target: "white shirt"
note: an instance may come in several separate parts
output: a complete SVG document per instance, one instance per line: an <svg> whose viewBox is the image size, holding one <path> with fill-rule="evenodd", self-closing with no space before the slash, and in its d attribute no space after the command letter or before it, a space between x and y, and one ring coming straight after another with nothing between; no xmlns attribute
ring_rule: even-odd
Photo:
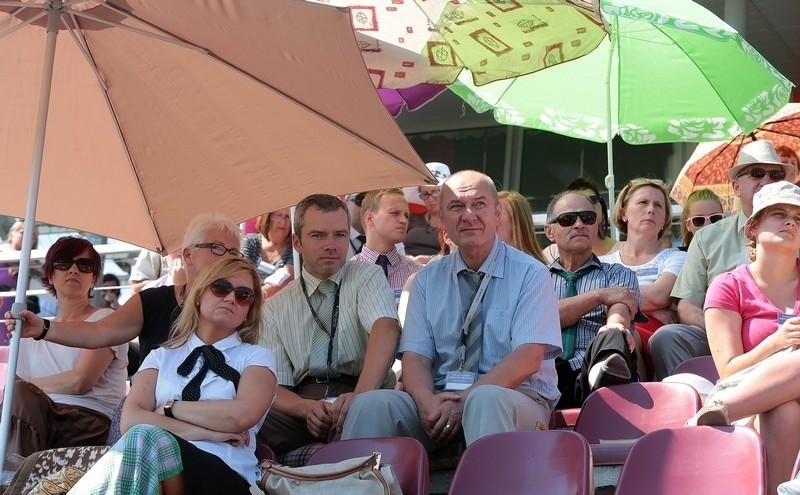
<svg viewBox="0 0 800 495"><path fill-rule="evenodd" d="M155 391L156 409L162 406L170 399L180 400L183 389L202 367L203 359L198 358L192 371L185 377L178 374L177 369L194 349L206 344L193 334L185 344L176 348L159 348L152 351L145 359L139 370L154 369L159 372ZM266 418L266 414L249 431L250 443L248 447L236 447L225 442L191 441L195 446L220 458L250 483L254 482L260 475L255 454L256 440L255 436ZM263 366L275 374L275 358L269 350L260 346L242 343L237 332L213 345L225 355L226 363L241 373L249 366ZM201 400L231 400L237 396L234 384L209 370L203 380L201 386Z"/></svg>

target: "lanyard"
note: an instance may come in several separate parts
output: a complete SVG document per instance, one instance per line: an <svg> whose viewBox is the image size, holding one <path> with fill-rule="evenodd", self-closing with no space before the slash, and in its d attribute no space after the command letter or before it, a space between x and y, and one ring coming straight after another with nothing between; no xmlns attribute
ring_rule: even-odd
<svg viewBox="0 0 800 495"><path fill-rule="evenodd" d="M466 348L469 325L475 318L481 309L483 296L484 296L497 264L502 246L500 246L496 251L481 279L481 283L472 300L468 311L461 328L461 343L459 352L460 356L460 360L459 371L463 371L466 355Z"/></svg>
<svg viewBox="0 0 800 495"><path fill-rule="evenodd" d="M337 285L334 297L331 320L331 329L327 328L313 307L310 300L305 281L301 273L300 281L302 289L310 310L315 321L322 331L329 336L329 342L327 356L326 376L325 381L326 385L326 389L324 397L327 398L329 389L330 375L332 368L332 355L334 339L338 325L339 315L339 300L341 285Z"/></svg>

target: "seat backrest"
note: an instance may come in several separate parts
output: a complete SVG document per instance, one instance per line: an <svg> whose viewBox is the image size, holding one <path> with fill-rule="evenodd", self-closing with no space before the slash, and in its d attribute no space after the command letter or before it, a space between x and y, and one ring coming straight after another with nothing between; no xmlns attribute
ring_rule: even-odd
<svg viewBox="0 0 800 495"><path fill-rule="evenodd" d="M265 460L275 461L277 458L273 450L265 444L257 444L255 452L256 457L259 462Z"/></svg>
<svg viewBox="0 0 800 495"><path fill-rule="evenodd" d="M551 495L589 495L593 489L591 452L587 441L575 432L564 430L523 431L493 434L479 439L469 446L463 455L456 470L449 493L453 495L490 494L516 494L539 493Z"/></svg>
<svg viewBox="0 0 800 495"><path fill-rule="evenodd" d="M10 351L10 347L8 346L0 346L0 363L8 363Z"/></svg>
<svg viewBox="0 0 800 495"><path fill-rule="evenodd" d="M598 444L607 441L630 440L638 439L647 433L661 428L681 426L701 408L700 397L692 387L679 383L641 382L609 386L601 388L592 393L583 404L575 426L575 431L584 436L590 444Z"/></svg>
<svg viewBox="0 0 800 495"><path fill-rule="evenodd" d="M381 452L381 463L390 465L393 472L399 483L404 495L426 495L430 494L428 456L422 444L414 438L404 437L387 437L383 438L353 439L332 442L324 446L314 453L308 461L308 465L339 462L350 458L368 456L375 452Z"/></svg>
<svg viewBox="0 0 800 495"><path fill-rule="evenodd" d="M760 437L750 428L733 426L719 427L702 426L661 429L647 434L636 442L622 470L615 494L620 495L642 494L661 495L680 493L711 495L724 495L735 494L761 495L766 493L765 453Z"/></svg>
<svg viewBox="0 0 800 495"><path fill-rule="evenodd" d="M688 359L677 366L672 373L673 375L681 373L691 373L705 378L715 384L719 379L719 374L717 369L711 356L702 356Z"/></svg>

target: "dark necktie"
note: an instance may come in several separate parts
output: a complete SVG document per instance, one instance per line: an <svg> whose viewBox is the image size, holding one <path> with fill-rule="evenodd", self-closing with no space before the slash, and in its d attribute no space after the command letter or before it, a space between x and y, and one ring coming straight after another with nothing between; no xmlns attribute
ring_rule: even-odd
<svg viewBox="0 0 800 495"><path fill-rule="evenodd" d="M479 363L481 355L482 333L483 327L481 314L479 311L471 322L467 331L466 345L463 370L466 371L479 372ZM467 312L473 301L482 280L484 274L468 271L462 271L461 273L464 277L469 288L469 303L467 306Z"/></svg>
<svg viewBox="0 0 800 495"><path fill-rule="evenodd" d="M566 287L565 298L577 296L577 280L594 269L594 267L586 267L574 272L569 272L558 268L554 272L566 280ZM574 355L575 351L578 322L574 323L576 324L562 330L562 359L567 360L571 359Z"/></svg>
<svg viewBox="0 0 800 495"><path fill-rule="evenodd" d="M390 264L389 261L388 256L383 254L380 254L377 259L376 264L380 266L383 270L386 277L388 278L388 269Z"/></svg>
<svg viewBox="0 0 800 495"><path fill-rule="evenodd" d="M191 372L201 354L203 357L203 363L197 374L189 382L182 391L182 400L189 401L198 401L200 398L200 387L209 369L219 376L233 383L237 390L240 377L240 373L229 365L225 363L225 357L223 353L211 345L205 345L195 348L178 368L178 374L185 377Z"/></svg>
<svg viewBox="0 0 800 495"><path fill-rule="evenodd" d="M361 253L361 252L366 241L366 236L362 234L361 235L357 235L356 238L355 238L358 244L357 248L355 249L356 253L356 254Z"/></svg>

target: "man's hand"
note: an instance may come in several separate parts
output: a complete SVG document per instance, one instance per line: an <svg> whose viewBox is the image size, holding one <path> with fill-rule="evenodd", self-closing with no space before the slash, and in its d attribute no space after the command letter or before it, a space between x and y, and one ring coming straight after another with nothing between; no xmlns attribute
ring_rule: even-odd
<svg viewBox="0 0 800 495"><path fill-rule="evenodd" d="M310 406L306 415L307 428L311 434L317 438L322 439L327 438L330 430L333 425L332 412L332 404L322 400L310 400Z"/></svg>
<svg viewBox="0 0 800 495"><path fill-rule="evenodd" d="M459 400L448 400L442 401L439 405L439 417L437 421L433 426L429 435L434 440L441 443L447 443L459 437L462 429L461 419L462 421L464 403L459 395Z"/></svg>
<svg viewBox="0 0 800 495"><path fill-rule="evenodd" d="M596 289L600 296L601 301L605 306L610 307L616 304L623 304L628 307L631 317L636 315L639 307L636 295L632 290L624 287L614 287L608 288Z"/></svg>
<svg viewBox="0 0 800 495"><path fill-rule="evenodd" d="M331 417L333 424L337 431L341 431L352 401L356 396L357 394L353 392L349 393L345 393L338 396L332 405L331 412Z"/></svg>
<svg viewBox="0 0 800 495"><path fill-rule="evenodd" d="M418 404L421 422L426 434L438 442L443 430L453 430L460 429L460 412L459 410L458 421L453 423L447 423L453 415L453 411L449 409L449 403L460 404L461 400L460 395L450 392L444 392L437 394L432 394L430 398L423 403ZM443 414L448 416L443 418ZM450 424L450 428L446 427Z"/></svg>

